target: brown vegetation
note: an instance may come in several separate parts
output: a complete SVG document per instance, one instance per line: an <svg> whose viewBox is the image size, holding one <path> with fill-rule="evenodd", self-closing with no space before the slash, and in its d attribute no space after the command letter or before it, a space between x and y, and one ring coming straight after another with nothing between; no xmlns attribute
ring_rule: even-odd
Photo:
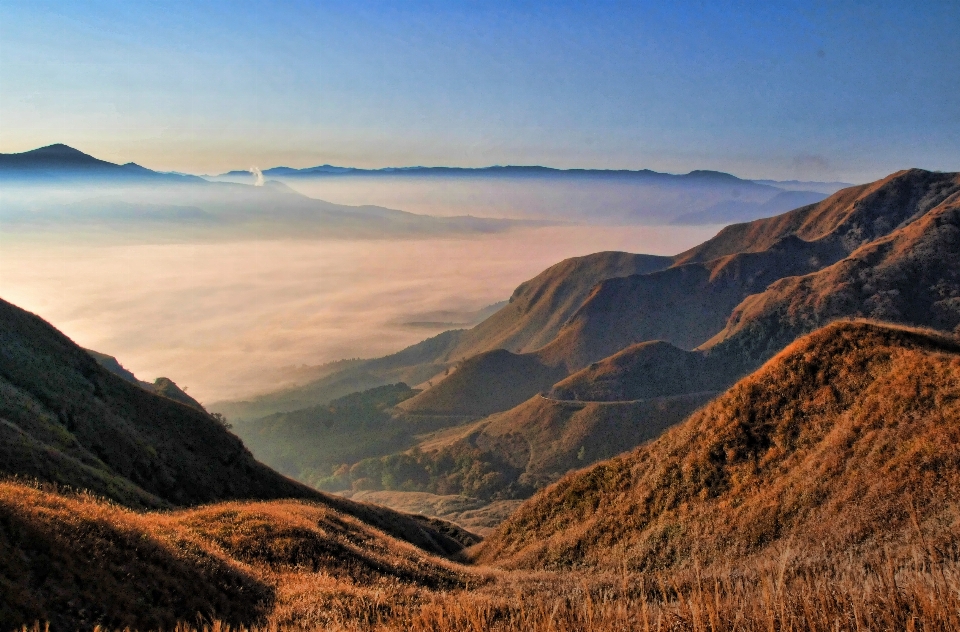
<svg viewBox="0 0 960 632"><path fill-rule="evenodd" d="M2 624L8 628L52 618L58 630L92 626L154 628L185 620L184 632L201 616L210 630L243 629L403 630L442 632L465 630L746 630L955 630L960 623L960 509L954 494L960 475L956 446L960 438L960 342L942 335L865 323L841 323L800 340L680 426L637 451L571 475L528 502L475 553L478 560L520 570L465 566L437 558L375 526L378 509L354 516L323 503L287 501L221 504L167 513L140 514L85 496L63 496L13 483L0 484L0 578L4 595Z"/></svg>
<svg viewBox="0 0 960 632"><path fill-rule="evenodd" d="M0 624L5 629L44 630L43 620L51 622L53 630L92 629L169 629L212 632L286 630L460 632L540 630L558 632L600 630L753 631L914 630L949 632L960 623L960 578L956 552L937 548L928 525L918 527L911 546L872 560L848 558L812 561L808 553L788 546L750 562L666 572L604 571L530 572L468 567L433 558L345 516L304 502L231 503L166 514L137 514L86 496L64 496L13 483L0 484Z"/></svg>
<svg viewBox="0 0 960 632"><path fill-rule="evenodd" d="M463 362L448 376L433 387L401 403L398 407L402 411L413 414L469 416L483 416L511 408L528 399L532 394L548 390L553 384L566 375L566 371L545 365L532 354L515 354L503 349L480 353Z"/></svg>
<svg viewBox="0 0 960 632"><path fill-rule="evenodd" d="M726 564L756 556L769 558L784 547L833 560L846 556L869 557L914 542L917 526L935 535L937 551L954 551L960 534L960 507L953 491L960 481L960 343L936 334L863 323L839 323L801 339L682 424L639 450L569 476L526 504L479 547L478 559L516 567L626 566L640 571Z"/></svg>
<svg viewBox="0 0 960 632"><path fill-rule="evenodd" d="M665 268L671 264L672 258L619 252L600 252L585 256L567 259L552 266L540 274L517 287L506 306L479 325L464 333L457 345L449 354L450 360L460 360L493 349L507 349L518 353L536 350L549 343L568 319L580 306L597 283L607 279L651 272Z"/></svg>

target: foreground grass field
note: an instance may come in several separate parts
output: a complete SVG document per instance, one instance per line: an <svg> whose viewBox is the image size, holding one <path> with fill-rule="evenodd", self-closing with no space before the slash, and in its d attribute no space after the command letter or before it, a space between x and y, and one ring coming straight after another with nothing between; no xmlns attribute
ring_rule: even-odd
<svg viewBox="0 0 960 632"><path fill-rule="evenodd" d="M565 571L514 571L463 565L431 555L330 509L305 502L227 503L168 513L136 513L86 495L65 495L13 482L0 484L2 549L0 553L4 629L45 629L44 613L57 612L49 629L230 630L292 630L448 632L498 630L612 630L769 631L902 630L951 631L960 629L960 549L957 538L944 539L915 521L912 542L894 551L843 559L822 556L815 550L783 546L774 554L702 568L697 564L665 572L593 571L584 568Z"/></svg>

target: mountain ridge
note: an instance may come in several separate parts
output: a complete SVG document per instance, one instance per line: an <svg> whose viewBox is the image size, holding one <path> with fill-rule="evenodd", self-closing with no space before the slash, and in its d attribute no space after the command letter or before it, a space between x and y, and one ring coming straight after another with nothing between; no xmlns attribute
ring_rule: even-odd
<svg viewBox="0 0 960 632"><path fill-rule="evenodd" d="M960 461L950 447L959 440L960 340L937 332L866 322L838 322L799 339L709 405L656 440L632 452L574 473L527 502L474 552L478 560L515 567L538 568L625 564L638 570L678 568L694 562L706 565L758 554L782 542L840 555L853 550L882 551L884 546L913 541L913 526L902 495L912 489L920 521L946 519L960 508L944 494L960 477ZM610 549L620 551L615 560L606 556ZM844 525L833 534L826 525ZM683 529L670 529L670 524L684 524Z"/></svg>

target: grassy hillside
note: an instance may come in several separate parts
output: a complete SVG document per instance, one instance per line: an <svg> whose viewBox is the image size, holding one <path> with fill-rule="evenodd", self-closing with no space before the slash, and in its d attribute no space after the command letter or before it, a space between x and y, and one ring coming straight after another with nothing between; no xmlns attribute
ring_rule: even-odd
<svg viewBox="0 0 960 632"><path fill-rule="evenodd" d="M601 252L586 256L567 259L553 266L517 287L506 306L477 326L464 333L457 345L449 354L450 359L458 360L495 349L507 349L518 353L535 350L549 343L567 320L579 307L595 285L601 281L607 279L651 272L665 268L671 264L672 258L619 252Z"/></svg>
<svg viewBox="0 0 960 632"><path fill-rule="evenodd" d="M293 501L219 504L167 513L137 513L86 495L66 496L12 482L0 482L0 625L6 630L39 620L51 621L55 629L91 629L96 623L107 629L172 629L178 621L196 621L197 615L238 625L256 623L295 600L279 582L312 581L315 600L336 599L341 603L388 586L432 589L461 587L472 578L466 570L434 557L351 516L323 505Z"/></svg>
<svg viewBox="0 0 960 632"><path fill-rule="evenodd" d="M960 540L960 507L953 491L960 482L960 422L960 342L935 333L864 323L838 323L801 339L682 424L638 450L569 476L522 506L517 513L479 547L477 559L512 566L543 568L585 565L649 570L732 564L756 557L774 558L784 550L818 559L889 554L914 542L918 532L930 534L930 545L941 551L956 551Z"/></svg>
<svg viewBox="0 0 960 632"><path fill-rule="evenodd" d="M534 354L517 354L501 349L478 354L459 364L453 372L431 388L402 403L398 408L410 414L481 416L508 409L519 404L538 391L546 391L556 382L566 375L566 371L543 364Z"/></svg>
<svg viewBox="0 0 960 632"><path fill-rule="evenodd" d="M0 420L1 471L89 489L127 504L142 506L184 505L233 498L311 497L314 492L283 477L255 461L240 441L206 413L175 401L148 392L103 369L91 356L41 319L0 300Z"/></svg>
<svg viewBox="0 0 960 632"><path fill-rule="evenodd" d="M709 360L701 353L686 351L662 341L653 341L633 345L607 358L592 364L555 384L549 395L552 399L588 401L623 401L718 390L726 385L727 376L709 366Z"/></svg>
<svg viewBox="0 0 960 632"><path fill-rule="evenodd" d="M0 300L0 474L38 480L70 488L87 490L128 506L138 508L182 506L235 499L303 498L321 503L431 551L446 554L463 548L457 531L448 532L448 525L433 524L386 509L377 508L330 496L290 480L255 460L239 439L208 414L162 396L151 393L104 369L85 351L43 320Z"/></svg>
<svg viewBox="0 0 960 632"><path fill-rule="evenodd" d="M953 331L960 327L960 176L954 175L954 191L920 218L885 237L860 247L845 259L815 274L785 279L771 286L765 291L746 299L733 313L726 327L704 346L712 354L746 358L761 358L788 343L793 338L839 317L864 317Z"/></svg>
<svg viewBox="0 0 960 632"><path fill-rule="evenodd" d="M816 205L804 207L780 216L726 228L714 238L677 257L673 267L659 272L607 280L599 284L541 355L551 364L563 363L574 371L633 344L647 340L664 340L687 350L703 344L723 329L734 309L749 296L764 292L770 284L785 278L813 273L840 261L857 249L920 220L960 193L960 175L913 170L896 173L875 183L843 190ZM847 311L840 316L855 316L855 312Z"/></svg>
<svg viewBox="0 0 960 632"><path fill-rule="evenodd" d="M315 484L323 478L331 475L342 465L407 449L416 443L416 435L433 429L431 421L397 419L389 412L392 407L418 393L404 383L374 388L339 398L325 405L307 408L287 413L278 413L257 420L236 423L233 428L244 440L257 458L286 474L302 481Z"/></svg>
<svg viewBox="0 0 960 632"><path fill-rule="evenodd" d="M316 481L320 488L330 490L426 492L437 495L461 495L489 502L525 498L570 471L618 454L658 435L667 428L679 422L710 399L715 393L699 393L626 402L579 402L550 400L538 395L509 410L472 422L437 431L426 436L411 450L378 458L369 458L339 469L330 477ZM405 505L392 502L405 499L382 496L384 503L399 509Z"/></svg>

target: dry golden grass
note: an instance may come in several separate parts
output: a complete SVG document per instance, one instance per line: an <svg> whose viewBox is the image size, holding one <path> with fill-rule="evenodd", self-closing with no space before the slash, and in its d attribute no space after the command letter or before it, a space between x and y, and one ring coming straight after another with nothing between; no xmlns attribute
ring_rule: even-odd
<svg viewBox="0 0 960 632"><path fill-rule="evenodd" d="M172 512L138 513L86 494L61 494L11 481L0 483L0 629L10 629L32 619L50 619L57 629L89 628L96 624L114 628L160 629L201 616L236 624L262 621L272 613L283 613L286 601L296 601L297 586L310 577L315 604L322 604L323 587L330 587L329 595L342 605L355 602L354 594L367 595L402 587L430 590L450 590L486 581L483 575L429 554L324 504L297 501L231 502Z"/></svg>
<svg viewBox="0 0 960 632"><path fill-rule="evenodd" d="M674 574L596 573L574 571L563 573L498 572L486 585L471 589L437 591L394 583L363 587L322 574L288 573L275 576L278 586L276 606L266 617L253 624L232 625L222 620L189 619L176 625L177 632L195 632L326 630L333 632L482 632L489 631L578 632L594 631L813 632L900 630L952 632L960 628L960 574L956 563L933 562L923 547L916 547L914 562L897 568L890 564L871 569L851 560L804 572L787 556L757 565L730 567L711 573L692 571ZM23 627L23 631L41 631L41 624Z"/></svg>
<svg viewBox="0 0 960 632"><path fill-rule="evenodd" d="M797 342L688 421L637 452L574 474L532 500L480 547L477 557L489 566L466 566L433 556L324 505L292 501L228 503L166 513L137 513L84 495L61 495L11 482L0 484L0 586L3 590L2 629L14 629L50 618L56 629L147 629L280 631L291 630L451 632L491 630L747 632L905 630L951 632L960 629L960 436L960 345L950 337L865 323L834 325Z"/></svg>

